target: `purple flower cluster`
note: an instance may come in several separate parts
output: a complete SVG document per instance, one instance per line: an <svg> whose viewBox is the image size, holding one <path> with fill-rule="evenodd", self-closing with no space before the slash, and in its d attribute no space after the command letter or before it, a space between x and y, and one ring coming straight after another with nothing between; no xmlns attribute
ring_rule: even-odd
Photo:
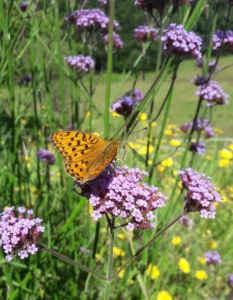
<svg viewBox="0 0 233 300"><path fill-rule="evenodd" d="M204 154L206 152L206 148L204 143L199 142L195 142L194 144L194 142L190 144L190 146L189 150L192 152L196 153L200 155Z"/></svg>
<svg viewBox="0 0 233 300"><path fill-rule="evenodd" d="M92 205L94 210L92 216L96 221L105 214L109 214L115 217L120 216L128 222L126 228L131 231L135 229L147 229L155 226L154 221L154 216L152 212L157 208L165 206L164 200L167 198L162 193L158 192L158 188L154 186L149 186L147 183L143 182L143 177L148 174L145 172L140 172L138 168L129 169L126 165L121 168L117 167L114 171L110 166L96 179L91 182L91 184L86 184L82 186L78 183L77 184L81 187L82 195L86 197Z"/></svg>
<svg viewBox="0 0 233 300"><path fill-rule="evenodd" d="M214 265L223 263L222 262L222 260L220 254L216 251L209 251L205 253L206 264L207 263L209 265L213 264Z"/></svg>
<svg viewBox="0 0 233 300"><path fill-rule="evenodd" d="M215 218L215 211L216 209L214 205L215 202L220 202L221 198L220 194L217 192L216 188L210 181L210 177L208 177L204 174L199 173L190 168L188 168L178 172L180 173L183 186L187 191L187 196L186 209L188 212L195 211L199 211L202 218Z"/></svg>
<svg viewBox="0 0 233 300"><path fill-rule="evenodd" d="M154 28L149 27L149 26L142 25L138 27L134 30L134 35L137 41L138 40L140 42L144 42L153 41L158 39L158 31Z"/></svg>
<svg viewBox="0 0 233 300"><path fill-rule="evenodd" d="M113 45L114 49L121 49L123 47L124 43L121 39L119 35L114 32L113 35ZM108 44L109 39L109 35L108 34L104 36L103 39L105 44Z"/></svg>
<svg viewBox="0 0 233 300"><path fill-rule="evenodd" d="M89 56L77 55L79 56L71 56L65 57L66 62L69 67L76 70L77 72L82 74L87 72L91 69L93 69L95 64L93 59Z"/></svg>
<svg viewBox="0 0 233 300"><path fill-rule="evenodd" d="M204 130L205 132L205 138L210 138L214 136L214 132L213 128L209 125L210 121L207 119L197 119L195 123L194 131L199 131ZM180 128L182 132L186 133L190 131L191 130L193 125L193 121L190 122L184 123L183 123Z"/></svg>
<svg viewBox="0 0 233 300"><path fill-rule="evenodd" d="M72 24L73 24L79 29L97 30L102 29L106 30L108 28L109 22L109 17L105 15L105 14L102 10L98 9L80 9L82 10L77 10L70 14L66 17L66 20ZM116 21L114 21L114 30L120 29L119 28L119 23Z"/></svg>
<svg viewBox="0 0 233 300"><path fill-rule="evenodd" d="M216 72L214 71L219 71L222 70L218 67L217 66L215 70L215 66L216 62L215 60L208 63L208 72L211 73ZM196 60L196 67L201 68L203 68L203 58L200 58Z"/></svg>
<svg viewBox="0 0 233 300"><path fill-rule="evenodd" d="M125 94L124 96L120 98L115 102L111 105L111 110L123 116L128 117L131 113L132 111L135 107L137 103L143 99L143 94L140 90L136 89L133 89Z"/></svg>
<svg viewBox="0 0 233 300"><path fill-rule="evenodd" d="M12 260L14 255L17 254L22 259L27 258L29 254L35 254L38 250L35 244L39 241L41 233L43 233L45 229L44 227L40 225L43 220L38 218L33 219L33 210L27 210L23 207L19 207L18 209L19 216L17 217L14 212L14 207L10 207L0 215L0 245L5 253L8 261Z"/></svg>
<svg viewBox="0 0 233 300"><path fill-rule="evenodd" d="M29 2L27 1L23 1L25 2L21 2L19 5L19 9L23 12L27 12L26 11L29 5Z"/></svg>
<svg viewBox="0 0 233 300"><path fill-rule="evenodd" d="M107 5L107 0L98 0L99 6L101 7Z"/></svg>
<svg viewBox="0 0 233 300"><path fill-rule="evenodd" d="M200 86L198 91L196 91L196 95L203 98L206 102L206 106L210 107L216 104L222 105L224 104L228 104L228 95L226 94L218 83L214 81L209 81L211 82L201 85Z"/></svg>
<svg viewBox="0 0 233 300"><path fill-rule="evenodd" d="M37 151L37 155L40 161L42 161L48 164L48 165L52 165L55 164L55 160L56 160L54 155L49 151L45 149L40 149Z"/></svg>
<svg viewBox="0 0 233 300"><path fill-rule="evenodd" d="M220 30L216 30L216 31L213 37L213 48L214 50L218 50L220 47L222 42L224 43L222 44L228 48L228 50L233 51L233 31L231 30L227 30L225 34L225 38L224 36L224 32ZM224 38L223 40L223 36Z"/></svg>
<svg viewBox="0 0 233 300"><path fill-rule="evenodd" d="M192 229L194 228L194 224L192 219L185 215L181 217L179 221L180 224L184 226L190 228L188 229Z"/></svg>
<svg viewBox="0 0 233 300"><path fill-rule="evenodd" d="M196 58L200 59L202 56L201 51L202 39L193 32L188 32L184 29L183 25L171 24L170 24L168 29L164 30L164 35L161 39L164 43L164 49L166 49L169 55L187 56Z"/></svg>
<svg viewBox="0 0 233 300"><path fill-rule="evenodd" d="M233 288L233 274L229 274L228 277L228 283L231 288Z"/></svg>

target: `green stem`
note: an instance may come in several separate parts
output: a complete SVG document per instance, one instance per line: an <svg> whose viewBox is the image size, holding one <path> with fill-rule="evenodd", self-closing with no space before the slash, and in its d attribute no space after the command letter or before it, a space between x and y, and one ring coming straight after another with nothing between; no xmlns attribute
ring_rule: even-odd
<svg viewBox="0 0 233 300"><path fill-rule="evenodd" d="M109 241L108 258L108 262L107 279L105 285L105 292L104 299L106 300L110 299L111 286L113 269L113 252L114 238L114 234L112 229L111 232L109 234Z"/></svg>
<svg viewBox="0 0 233 300"><path fill-rule="evenodd" d="M106 281L107 279L106 277L102 275L97 272L92 270L85 266L79 263L78 263L67 257L62 255L63 254L58 253L55 251L46 247L46 246L39 244L36 245L40 248L40 249L45 251L56 257L61 260L74 266L77 267L82 270L89 273L90 274L94 275L101 279Z"/></svg>
<svg viewBox="0 0 233 300"><path fill-rule="evenodd" d="M106 139L109 135L109 109L110 105L111 89L112 70L113 62L113 36L114 18L115 4L115 0L110 0L110 13L109 18L110 18L108 35L109 35L108 49L108 53L107 72L107 77L106 90L105 105L105 109L104 128L104 135Z"/></svg>

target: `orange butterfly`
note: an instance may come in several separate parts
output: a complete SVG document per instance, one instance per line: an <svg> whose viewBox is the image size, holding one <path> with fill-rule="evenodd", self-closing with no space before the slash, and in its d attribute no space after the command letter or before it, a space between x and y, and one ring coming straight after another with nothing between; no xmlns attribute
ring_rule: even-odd
<svg viewBox="0 0 233 300"><path fill-rule="evenodd" d="M120 139L116 139L112 141L106 141L103 139L92 134L79 131L62 131L51 134L51 141L56 147L62 155L67 173L78 181L83 184L101 174L104 170L112 161L116 156Z"/></svg>

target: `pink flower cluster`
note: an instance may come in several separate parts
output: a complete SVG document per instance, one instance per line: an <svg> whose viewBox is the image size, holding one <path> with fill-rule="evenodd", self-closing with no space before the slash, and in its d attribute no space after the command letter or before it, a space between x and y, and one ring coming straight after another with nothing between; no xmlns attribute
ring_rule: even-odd
<svg viewBox="0 0 233 300"><path fill-rule="evenodd" d="M27 258L29 254L35 254L38 250L35 244L39 241L41 233L43 233L45 229L44 227L40 225L43 220L38 218L33 219L33 210L27 210L23 207L19 207L18 209L19 216L17 217L14 212L14 207L10 207L0 215L0 245L3 249L6 254L6 260L11 261L17 252L20 259ZM25 216L26 212L28 214Z"/></svg>
<svg viewBox="0 0 233 300"><path fill-rule="evenodd" d="M195 211L199 211L202 218L215 218L215 211L216 209L214 205L215 202L220 202L221 198L220 194L216 191L216 187L210 182L210 177L208 177L204 174L199 173L190 168L188 168L178 172L180 173L183 186L187 191L187 197L186 208L188 212Z"/></svg>
<svg viewBox="0 0 233 300"><path fill-rule="evenodd" d="M76 56L71 56L65 57L66 62L69 67L76 70L79 73L85 73L89 71L90 69L94 68L94 60L89 56L78 55Z"/></svg>
<svg viewBox="0 0 233 300"><path fill-rule="evenodd" d="M225 34L225 38L224 36L224 32L220 30L216 30L216 31L213 37L213 48L214 50L218 50L220 47L222 42L224 43L222 44L228 48L228 50L233 51L233 31L231 30L227 30ZM223 36L224 38L223 40Z"/></svg>
<svg viewBox="0 0 233 300"><path fill-rule="evenodd" d="M84 185L77 184L81 187L82 193L85 197L87 197L94 210L92 216L96 221L105 214L109 214L115 217L119 216L128 221L126 228L130 231L137 229L147 229L155 226L154 219L154 214L151 212L158 208L165 206L164 200L166 200L166 198L163 194L159 192L157 187L148 185L147 183L143 182L143 177L148 174L145 172L140 172L138 168L131 169L126 166L113 170L110 166L96 179L91 182Z"/></svg>
<svg viewBox="0 0 233 300"><path fill-rule="evenodd" d="M201 51L202 39L193 32L188 32L184 29L183 25L171 24L170 24L168 28L169 29L164 30L164 35L161 39L164 43L164 49L166 49L169 55L187 56L191 57L198 58L200 59L202 56Z"/></svg>
<svg viewBox="0 0 233 300"><path fill-rule="evenodd" d="M206 102L206 106L210 107L216 104L222 105L224 104L228 104L228 95L226 94L218 83L214 81L210 81L210 82L199 86L199 90L195 93L196 95L203 98Z"/></svg>
<svg viewBox="0 0 233 300"><path fill-rule="evenodd" d="M149 26L142 25L138 27L134 30L134 35L137 41L138 40L140 42L144 42L153 41L158 39L158 31L154 28L149 27Z"/></svg>
<svg viewBox="0 0 233 300"><path fill-rule="evenodd" d="M207 119L197 119L195 123L194 131L199 131L204 130L205 132L205 138L210 138L214 136L214 132L212 127L208 124L211 122ZM193 121L189 121L191 122L183 123L180 128L182 132L186 133L190 131L191 130L193 125Z"/></svg>
<svg viewBox="0 0 233 300"><path fill-rule="evenodd" d="M98 9L80 9L82 10L77 10L70 14L66 17L66 20L72 24L73 24L79 29L97 30L100 29L107 29L109 24L109 17L105 15L105 14L102 10ZM119 28L119 23L116 21L114 21L114 30L120 29Z"/></svg>
<svg viewBox="0 0 233 300"><path fill-rule="evenodd" d="M123 47L124 43L121 39L119 35L114 32L113 35L113 45L114 49L121 49ZM105 44L108 44L109 39L109 35L108 34L104 36L103 39Z"/></svg>

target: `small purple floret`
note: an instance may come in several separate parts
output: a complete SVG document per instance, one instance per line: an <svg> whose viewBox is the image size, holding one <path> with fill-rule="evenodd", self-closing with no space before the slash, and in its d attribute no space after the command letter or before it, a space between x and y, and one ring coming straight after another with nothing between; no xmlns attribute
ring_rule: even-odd
<svg viewBox="0 0 233 300"><path fill-rule="evenodd" d="M113 34L113 45L114 49L120 49L124 46L124 42L123 42L118 34L114 33ZM108 34L104 36L103 39L105 44L107 45L109 41L109 36Z"/></svg>
<svg viewBox="0 0 233 300"><path fill-rule="evenodd" d="M206 262L208 265L212 264L216 265L217 264L221 264L222 262L222 260L220 254L219 255L218 251L209 251L205 253L205 256Z"/></svg>

